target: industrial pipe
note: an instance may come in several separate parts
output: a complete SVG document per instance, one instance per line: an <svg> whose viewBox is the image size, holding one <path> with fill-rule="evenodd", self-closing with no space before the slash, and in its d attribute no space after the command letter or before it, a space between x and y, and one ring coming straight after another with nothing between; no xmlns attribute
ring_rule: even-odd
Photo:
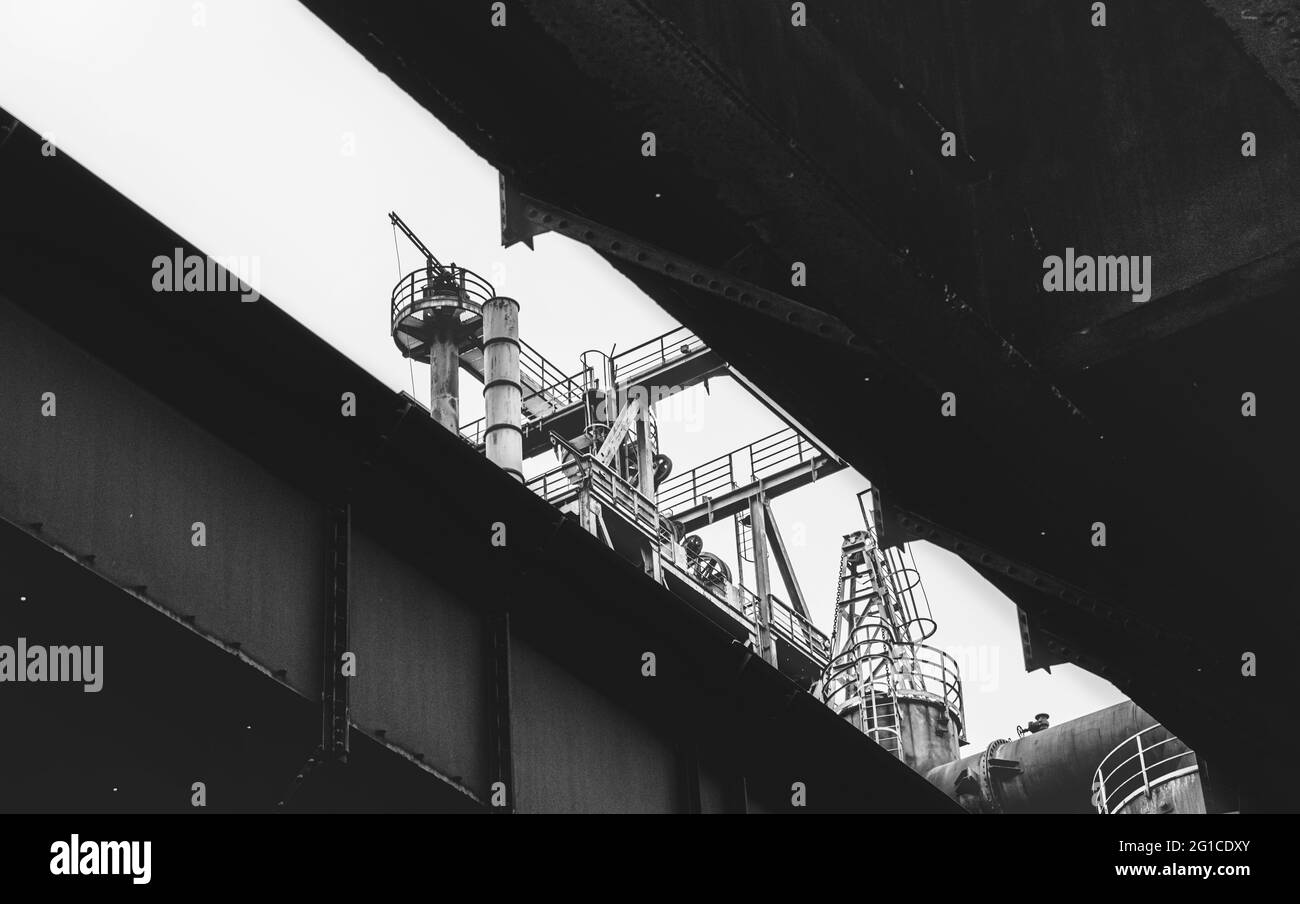
<svg viewBox="0 0 1300 904"><path fill-rule="evenodd" d="M1129 700L1110 707L1024 736L1014 741L995 741L982 752L931 769L925 777L969 811L985 813L1095 813L1092 784L1096 768L1115 747L1138 732L1157 725L1156 720ZM1155 727L1149 742L1156 743L1172 737L1164 728Z"/></svg>
<svg viewBox="0 0 1300 904"><path fill-rule="evenodd" d="M523 481L523 459L519 328L518 323L519 304L512 298L494 297L482 306L483 330L485 428L484 434L486 457L518 480Z"/></svg>
<svg viewBox="0 0 1300 904"><path fill-rule="evenodd" d="M459 337L459 310L435 310L429 314L430 358L431 413L434 420L454 433L459 433L459 380L460 358L458 343Z"/></svg>

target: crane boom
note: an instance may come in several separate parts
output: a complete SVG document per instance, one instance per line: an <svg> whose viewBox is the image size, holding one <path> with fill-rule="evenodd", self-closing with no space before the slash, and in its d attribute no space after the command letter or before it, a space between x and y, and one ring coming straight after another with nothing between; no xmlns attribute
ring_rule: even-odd
<svg viewBox="0 0 1300 904"><path fill-rule="evenodd" d="M440 273L444 270L443 266L433 254L395 212L390 211L390 220L417 248L426 258L432 269Z"/></svg>

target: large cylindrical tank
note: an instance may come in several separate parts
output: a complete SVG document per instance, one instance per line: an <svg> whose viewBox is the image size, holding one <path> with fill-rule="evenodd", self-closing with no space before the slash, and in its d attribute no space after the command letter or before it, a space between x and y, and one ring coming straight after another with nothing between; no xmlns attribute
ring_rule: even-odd
<svg viewBox="0 0 1300 904"><path fill-rule="evenodd" d="M1164 744L1170 751L1181 743L1131 700L1119 704L1011 741L996 741L983 751L930 770L925 777L971 812L1042 813L1096 813L1093 784L1098 766L1117 747L1143 730L1148 744Z"/></svg>

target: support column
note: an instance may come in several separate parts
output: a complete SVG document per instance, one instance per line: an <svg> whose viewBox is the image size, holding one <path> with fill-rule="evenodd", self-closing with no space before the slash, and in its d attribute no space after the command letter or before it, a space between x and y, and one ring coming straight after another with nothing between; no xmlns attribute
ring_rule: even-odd
<svg viewBox="0 0 1300 904"><path fill-rule="evenodd" d="M350 726L348 678L342 674L343 655L349 650L348 611L350 551L350 504L331 506L331 584L326 606L323 649L322 694L322 751L326 762L347 763L350 743L349 731Z"/></svg>
<svg viewBox="0 0 1300 904"><path fill-rule="evenodd" d="M757 494L750 501L751 530L753 542L756 591L759 598L758 639L759 655L773 667L777 666L777 652L772 634L771 586L768 565L768 551L765 509L763 494Z"/></svg>
<svg viewBox="0 0 1300 904"><path fill-rule="evenodd" d="M492 745L492 781L503 783L505 790L505 806L492 806L492 813L514 813L516 804L516 791L514 779L511 721L510 646L510 623L508 610L490 614L489 631L491 650L493 705L493 715L491 727Z"/></svg>
<svg viewBox="0 0 1300 904"><path fill-rule="evenodd" d="M769 502L764 499L763 506L766 517L767 538L770 542L779 573L790 597L790 601L797 612L806 618L811 619L808 607L795 573L794 568Z"/></svg>
<svg viewBox="0 0 1300 904"><path fill-rule="evenodd" d="M458 340L459 319L458 312L435 311L431 314L430 335L431 395L430 406L433 419L454 433L459 433L459 372L460 366Z"/></svg>
<svg viewBox="0 0 1300 904"><path fill-rule="evenodd" d="M579 523L583 530L594 536L599 536L599 531L592 508L592 501L589 489L585 485L579 490L577 501ZM587 478L583 477L584 483Z"/></svg>
<svg viewBox="0 0 1300 904"><path fill-rule="evenodd" d="M652 414L648 399L638 406L636 425L638 490L653 504L656 500L653 463L655 451L651 443L650 419ZM658 583L663 583L659 544L659 540L650 540L643 553L643 568Z"/></svg>

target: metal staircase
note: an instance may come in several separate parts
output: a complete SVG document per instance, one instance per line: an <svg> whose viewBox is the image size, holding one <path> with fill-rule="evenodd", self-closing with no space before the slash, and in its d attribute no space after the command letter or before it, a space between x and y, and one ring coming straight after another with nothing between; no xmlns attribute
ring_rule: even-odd
<svg viewBox="0 0 1300 904"><path fill-rule="evenodd" d="M581 375L564 375L557 367L521 338L520 343L520 373L522 393L521 403L525 421L539 421L580 403L583 397ZM461 348L461 366L478 379L483 379L482 327L480 322ZM462 428L462 435L466 435L466 428L480 425L477 421ZM481 442L481 435L476 441Z"/></svg>

